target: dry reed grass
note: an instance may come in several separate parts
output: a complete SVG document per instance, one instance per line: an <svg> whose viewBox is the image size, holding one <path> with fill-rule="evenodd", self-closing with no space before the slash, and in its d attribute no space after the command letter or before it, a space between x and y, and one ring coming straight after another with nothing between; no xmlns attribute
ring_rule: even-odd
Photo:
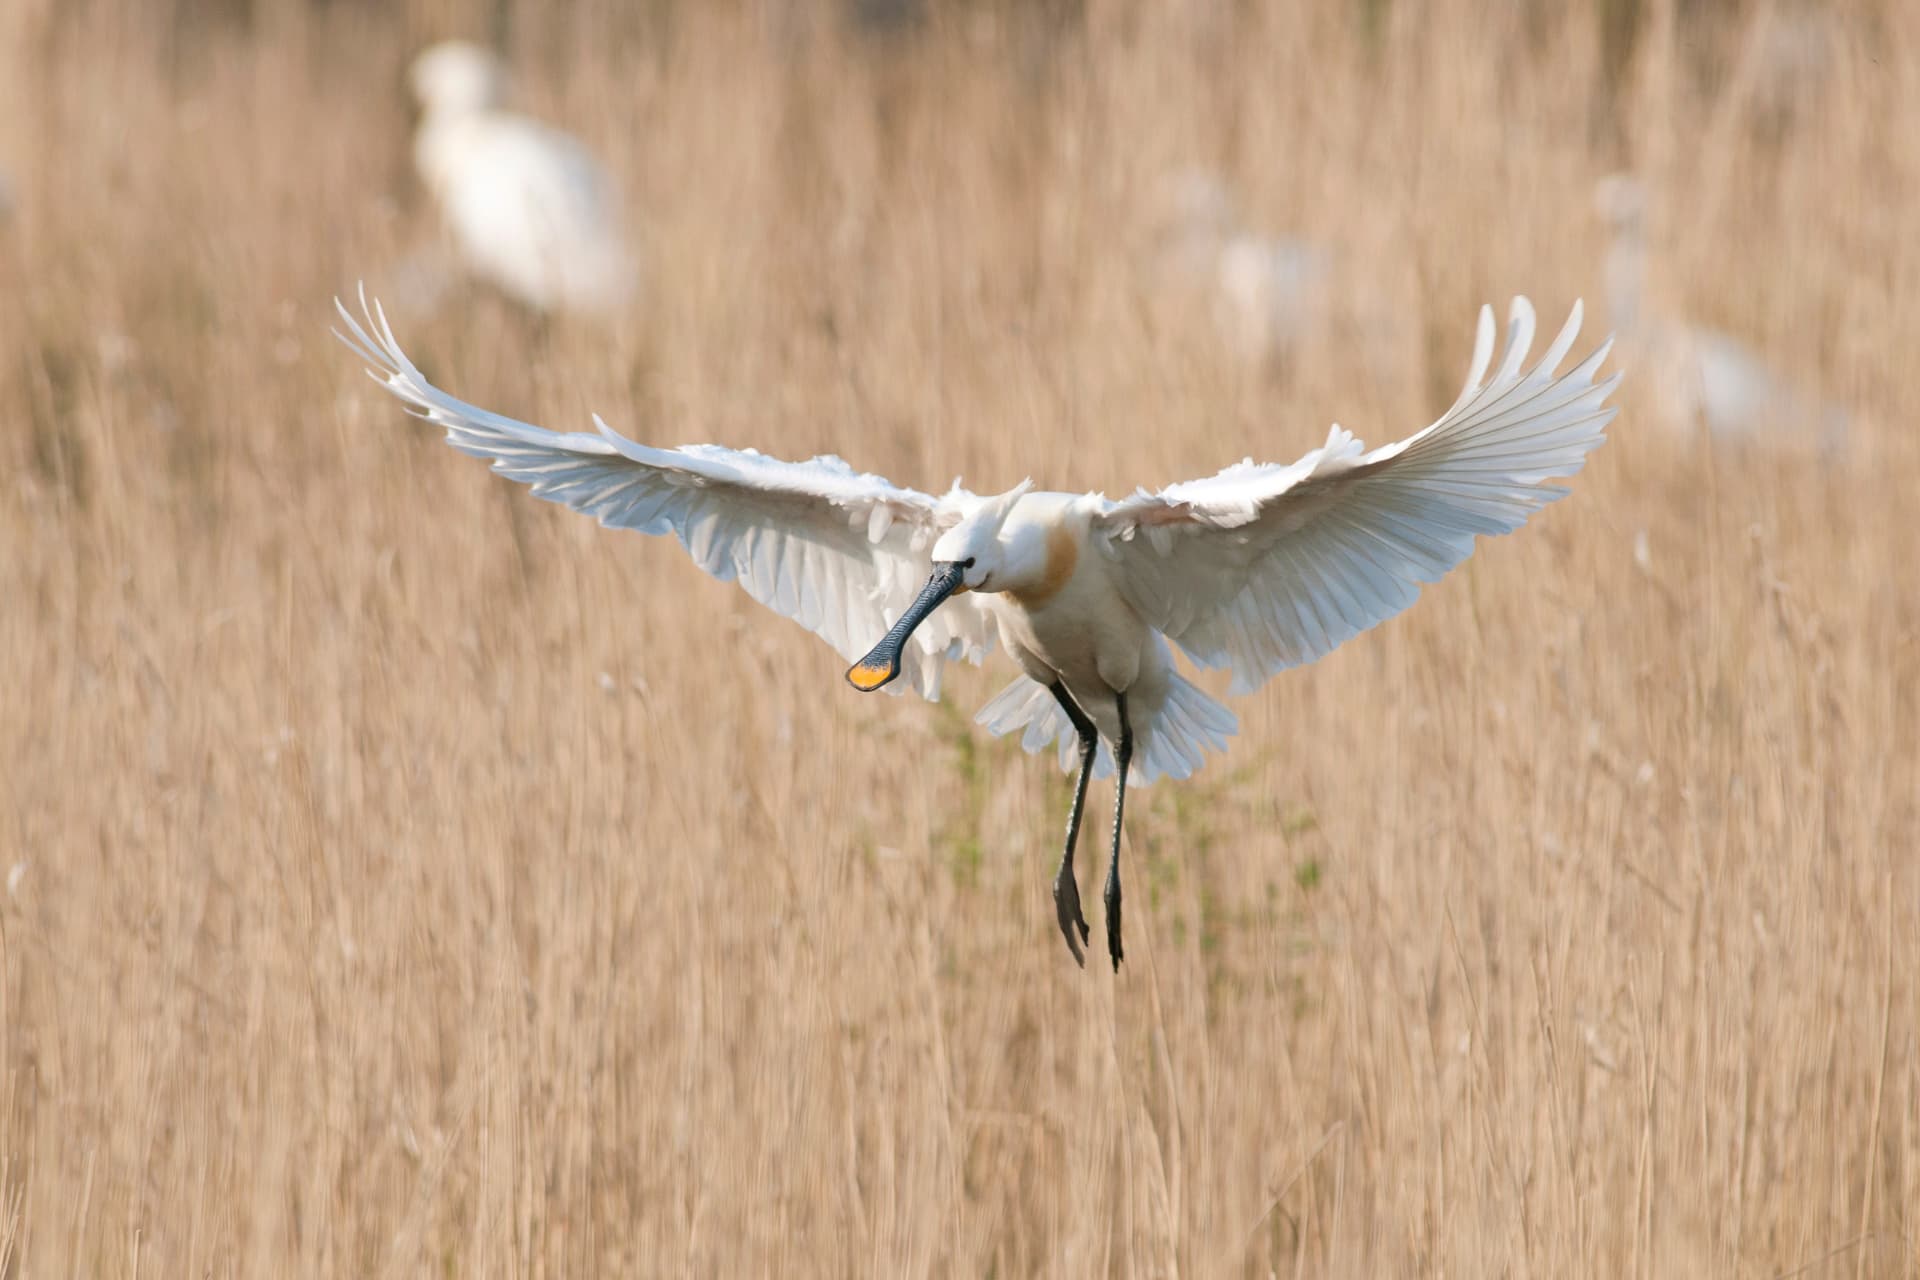
<svg viewBox="0 0 1920 1280"><path fill-rule="evenodd" d="M19 178L20 213L0 234L0 869L12 869L0 907L0 1269L8 1274L1639 1275L1913 1275L1920 1218L1920 755L1913 487L1920 337L1920 12L1896 0L1850 7L1823 90L1764 122L1739 52L1766 4L1671 12L1668 4L1223 6L1212 20L1139 6L935 8L922 30L878 38L776 6L506 7L527 99L598 143L644 211L648 297L615 332L535 327L486 294L400 332L460 394L557 425L597 408L644 439L747 442L791 457L832 449L907 483L1128 488L1315 444L1335 417L1376 441L1420 425L1453 390L1479 301L1527 290L1549 315L1600 287L1591 180L1631 161L1670 199L1655 243L1664 291L1856 406L1860 451L1840 464L1715 451L1656 428L1661 406L1630 379L1613 441L1533 528L1489 546L1403 618L1242 702L1238 749L1190 784L1153 787L1129 814L1130 966L1118 980L1067 962L1046 895L1066 782L967 721L1006 672L964 673L941 706L850 696L828 651L655 544L546 508L412 429L325 336L328 298L431 234L406 170L401 61L428 37L481 28L480 5L15 3L0 22L0 162ZM1412 321L1386 377L1365 368L1352 323L1276 383L1244 375L1151 307L1131 212L1157 173L1196 160L1228 171L1259 218L1337 245L1348 290Z"/></svg>

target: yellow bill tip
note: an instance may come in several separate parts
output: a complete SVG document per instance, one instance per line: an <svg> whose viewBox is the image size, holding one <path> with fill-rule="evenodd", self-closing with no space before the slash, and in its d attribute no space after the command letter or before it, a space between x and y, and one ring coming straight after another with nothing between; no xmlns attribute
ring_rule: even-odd
<svg viewBox="0 0 1920 1280"><path fill-rule="evenodd" d="M890 666L885 664L870 664L862 662L850 668L847 673L847 679L854 687L862 691L875 691L892 680L896 674Z"/></svg>

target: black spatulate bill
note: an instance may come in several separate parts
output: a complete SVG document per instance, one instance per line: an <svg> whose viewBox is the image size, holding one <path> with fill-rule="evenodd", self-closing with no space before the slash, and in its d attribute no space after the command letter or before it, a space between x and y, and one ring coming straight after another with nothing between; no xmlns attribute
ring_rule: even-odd
<svg viewBox="0 0 1920 1280"><path fill-rule="evenodd" d="M901 670L901 657L905 644L915 629L948 597L964 587L964 566L958 562L936 563L928 582L914 602L869 653L847 671L846 678L854 687L864 692L879 690L897 677Z"/></svg>

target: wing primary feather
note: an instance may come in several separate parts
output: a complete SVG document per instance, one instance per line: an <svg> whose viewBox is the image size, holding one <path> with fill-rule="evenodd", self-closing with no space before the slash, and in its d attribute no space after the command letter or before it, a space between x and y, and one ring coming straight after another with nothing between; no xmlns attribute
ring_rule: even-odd
<svg viewBox="0 0 1920 1280"><path fill-rule="evenodd" d="M1121 566L1123 591L1139 611L1202 666L1230 666L1238 691L1281 669L1319 656L1351 636L1391 617L1472 552L1478 538L1511 531L1567 491L1549 480L1579 472L1615 414L1606 404L1621 375L1594 380L1610 349L1610 340L1560 374L1581 328L1585 309L1577 303L1532 364L1539 318L1527 300L1515 298L1502 333L1490 308L1480 308L1469 372L1454 406L1424 430L1368 453L1337 426L1326 444L1290 465L1236 463L1209 479L1186 482L1110 504L1098 519L1102 551Z"/></svg>
<svg viewBox="0 0 1920 1280"><path fill-rule="evenodd" d="M737 580L755 599L801 622L845 655L855 633L882 633L888 613L898 616L926 572L925 550L940 530L959 518L964 489L939 500L858 472L832 456L797 464L707 444L655 450L615 432L596 414L591 432L557 433L485 410L449 395L428 381L401 348L384 308L360 286L358 315L336 298L337 339L366 365L366 373L411 414L440 427L452 449L486 460L499 474L529 486L534 495L588 514L607 527L674 535L700 567L722 581ZM943 608L938 629L906 656L915 688L936 692L942 663L954 655L977 661L992 644L992 621L974 600L956 599Z"/></svg>

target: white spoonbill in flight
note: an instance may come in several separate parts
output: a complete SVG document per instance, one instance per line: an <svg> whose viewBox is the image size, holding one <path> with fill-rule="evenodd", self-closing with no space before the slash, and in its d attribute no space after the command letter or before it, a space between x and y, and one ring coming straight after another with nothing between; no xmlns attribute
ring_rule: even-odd
<svg viewBox="0 0 1920 1280"><path fill-rule="evenodd" d="M1526 366L1536 320L1525 298L1513 301L1504 353L1494 365L1495 320L1483 307L1471 371L1457 403L1424 431L1370 453L1342 427L1292 465L1239 463L1212 477L1112 501L1101 495L1036 492L1027 481L995 497L954 489L938 498L853 470L836 456L795 463L707 444L658 449L627 439L595 416L592 432L556 433L470 405L432 386L403 352L381 310L361 298L365 324L337 303L351 336L338 335L371 365L371 375L460 449L535 492L615 527L676 536L703 569L813 631L853 664L846 677L859 691L879 690L899 677L934 700L946 661L981 661L998 638L1022 673L977 718L995 735L1019 731L1029 753L1057 745L1063 768L1079 767L1054 894L1058 923L1077 962L1089 937L1072 861L1090 777L1118 766L1111 855L1105 887L1107 950L1116 970L1122 958L1119 852L1127 782L1188 776L1237 731L1234 715L1176 672L1169 640L1201 667L1230 669L1239 694L1395 615L1470 553L1476 536L1509 532L1566 490L1541 482L1577 471L1615 411L1603 405L1620 375L1594 381L1608 346L1559 374L1581 324L1579 304L1537 365Z"/></svg>

